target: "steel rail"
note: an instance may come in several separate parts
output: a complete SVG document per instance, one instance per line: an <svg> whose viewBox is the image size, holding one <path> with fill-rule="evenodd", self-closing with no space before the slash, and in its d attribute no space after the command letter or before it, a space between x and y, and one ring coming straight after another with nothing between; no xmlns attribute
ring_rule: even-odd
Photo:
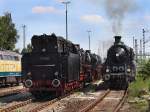
<svg viewBox="0 0 150 112"><path fill-rule="evenodd" d="M114 110L112 111L115 112L119 112L119 111L125 102L128 94L128 90L129 89L125 90L124 95L117 105L116 106Z"/></svg>
<svg viewBox="0 0 150 112"><path fill-rule="evenodd" d="M39 105L31 110L28 111L31 112L38 112L53 104L68 96L74 93L76 90L73 91L63 96L61 96L52 100L49 101L43 104Z"/></svg>
<svg viewBox="0 0 150 112"><path fill-rule="evenodd" d="M13 110L17 109L26 105L32 102L33 100L34 99L30 99L28 100L14 105L0 110L0 112L9 112Z"/></svg>
<svg viewBox="0 0 150 112"><path fill-rule="evenodd" d="M87 106L80 111L78 112L87 112L91 110L99 103L110 93L110 90L109 89L107 90L101 95L100 96L97 100Z"/></svg>
<svg viewBox="0 0 150 112"><path fill-rule="evenodd" d="M14 90L10 90L3 92L0 93L0 97L2 97L13 94L22 92L24 89L16 89Z"/></svg>

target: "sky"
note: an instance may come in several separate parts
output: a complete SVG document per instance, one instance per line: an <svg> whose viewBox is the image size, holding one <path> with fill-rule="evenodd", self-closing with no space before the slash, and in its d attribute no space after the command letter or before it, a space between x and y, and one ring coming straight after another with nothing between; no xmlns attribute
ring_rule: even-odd
<svg viewBox="0 0 150 112"><path fill-rule="evenodd" d="M22 25L26 24L26 44L30 43L32 35L50 34L54 32L56 35L65 37L65 6L61 2L66 0L0 0L0 16L4 15L5 12L10 12L12 15L12 19L15 24L19 34L20 38L17 43L15 47L22 49L23 45L22 33L23 35ZM105 0L70 0L71 3L68 6L68 25L69 39L74 43L78 43L83 49L88 49L88 35L87 30L91 30L91 50L96 53L98 52L98 48L100 48L100 52L104 52L101 48L103 46L107 48L109 43L110 43L114 40L113 37L115 35L112 31L112 20L108 17L105 6ZM127 13L126 12L122 21L122 30L120 34L125 44L132 47L132 37L134 36L139 41L142 37L142 28L145 28L146 30L150 30L150 0L135 0L134 6L136 6L135 10ZM150 33L146 33L146 39L149 39ZM150 45L147 43L147 52L149 49ZM101 43L106 43L105 45Z"/></svg>

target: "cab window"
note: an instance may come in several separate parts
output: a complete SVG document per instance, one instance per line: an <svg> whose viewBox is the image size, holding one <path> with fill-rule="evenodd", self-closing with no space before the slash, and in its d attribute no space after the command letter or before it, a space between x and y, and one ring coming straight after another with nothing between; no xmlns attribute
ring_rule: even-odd
<svg viewBox="0 0 150 112"><path fill-rule="evenodd" d="M12 60L10 55L6 56L8 57L8 60Z"/></svg>
<svg viewBox="0 0 150 112"><path fill-rule="evenodd" d="M7 55L3 55L3 60L8 60L8 56Z"/></svg>
<svg viewBox="0 0 150 112"><path fill-rule="evenodd" d="M11 56L11 60L15 61L15 57L13 56Z"/></svg>

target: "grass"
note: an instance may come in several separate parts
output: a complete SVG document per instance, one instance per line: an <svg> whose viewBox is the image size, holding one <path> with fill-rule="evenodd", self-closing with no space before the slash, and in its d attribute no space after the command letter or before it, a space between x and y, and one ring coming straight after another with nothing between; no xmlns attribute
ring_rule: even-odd
<svg viewBox="0 0 150 112"><path fill-rule="evenodd" d="M140 102L133 104L129 105L132 107L131 111L134 112L148 112L147 109L148 109L148 105L146 101L142 102Z"/></svg>
<svg viewBox="0 0 150 112"><path fill-rule="evenodd" d="M139 76L136 78L136 82L135 80L134 82L130 84L129 89L129 96L132 97L140 97L141 93L140 95L141 90L144 90L149 91L150 89L150 78L148 78L145 80L143 80L143 78Z"/></svg>
<svg viewBox="0 0 150 112"><path fill-rule="evenodd" d="M136 81L134 81L134 82L130 84L129 89L128 101L129 99L130 101L133 100L133 101L137 98L139 98L139 100L134 103L131 103L130 105L133 110L133 112L135 111L136 112L147 112L148 107L148 103L147 101L142 99L141 97L142 95L141 91L143 90L149 92L150 88L150 78L148 78L144 80L143 79L141 75L139 75L136 77Z"/></svg>

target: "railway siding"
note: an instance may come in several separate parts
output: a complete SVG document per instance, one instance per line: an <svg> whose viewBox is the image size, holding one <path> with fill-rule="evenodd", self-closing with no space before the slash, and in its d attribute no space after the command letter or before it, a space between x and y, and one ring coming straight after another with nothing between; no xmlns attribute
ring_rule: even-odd
<svg viewBox="0 0 150 112"><path fill-rule="evenodd" d="M1 112L9 112L13 110L18 109L18 108L26 105L32 102L32 99L29 99L29 100L19 103L9 107L2 109Z"/></svg>
<svg viewBox="0 0 150 112"><path fill-rule="evenodd" d="M16 86L14 87L2 88L0 93L0 97L3 97L4 96L13 94L23 92L21 91L25 91L24 90L23 86Z"/></svg>
<svg viewBox="0 0 150 112"><path fill-rule="evenodd" d="M94 102L81 110L80 112L118 112L121 107L125 101L127 94L127 92L125 91L119 90L121 91L112 91L106 92L103 96L99 98Z"/></svg>
<svg viewBox="0 0 150 112"><path fill-rule="evenodd" d="M54 112L52 111L63 112L79 112L81 108L85 107L96 100L98 97L102 95L105 91L106 90L101 90L103 91L91 92L78 92L65 98L64 98L61 100L50 106L49 106L46 108L40 111L41 112L47 112L51 111Z"/></svg>

